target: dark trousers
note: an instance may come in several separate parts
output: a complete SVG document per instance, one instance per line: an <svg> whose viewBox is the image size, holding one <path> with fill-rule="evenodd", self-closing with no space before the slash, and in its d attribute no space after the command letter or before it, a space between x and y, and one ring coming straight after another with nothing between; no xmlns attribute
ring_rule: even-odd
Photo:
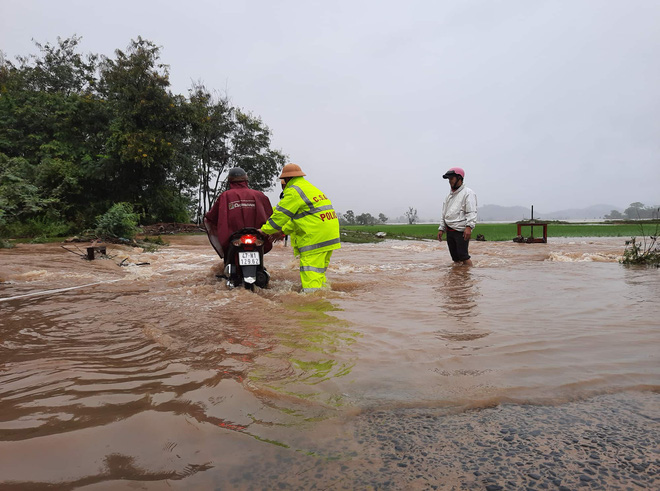
<svg viewBox="0 0 660 491"><path fill-rule="evenodd" d="M468 252L469 240L466 241L463 237L463 232L447 228L447 242L450 254L454 262L466 261L471 257Z"/></svg>

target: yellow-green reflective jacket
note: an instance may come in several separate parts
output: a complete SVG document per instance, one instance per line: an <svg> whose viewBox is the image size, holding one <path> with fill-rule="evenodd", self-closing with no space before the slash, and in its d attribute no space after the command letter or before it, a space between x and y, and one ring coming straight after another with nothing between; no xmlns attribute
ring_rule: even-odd
<svg viewBox="0 0 660 491"><path fill-rule="evenodd" d="M284 196L276 206L272 215L262 227L263 231L270 234L280 231L290 236L295 255L302 255L327 251L340 248L340 240L339 223L331 202L325 194L302 177L295 177L288 182L284 190Z"/></svg>

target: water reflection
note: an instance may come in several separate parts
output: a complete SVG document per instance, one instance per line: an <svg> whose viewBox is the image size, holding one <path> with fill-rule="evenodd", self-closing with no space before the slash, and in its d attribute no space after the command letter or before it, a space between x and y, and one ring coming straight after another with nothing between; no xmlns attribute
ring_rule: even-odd
<svg viewBox="0 0 660 491"><path fill-rule="evenodd" d="M648 306L656 305L660 296L660 270L654 266L637 265L632 266L621 266L626 287L623 294L624 300L628 306L627 313L628 322L636 322L649 323L646 313ZM650 323L657 325L657 318Z"/></svg>
<svg viewBox="0 0 660 491"><path fill-rule="evenodd" d="M65 487L116 479L179 479L218 464L217 453L200 444L190 443L175 461L170 463L159 430L155 439L131 442L133 434L159 428L169 437L168 447L182 448L186 441L198 441L193 437L176 437L181 428L202 428L216 436L244 444L246 439L268 447L307 449L294 428L330 417L344 404L334 381L349 374L355 363L350 348L358 335L330 313L336 309L327 298L269 291L264 297L248 292L228 292L203 283L202 273L170 283L151 281L147 292L142 284L124 285L122 292L111 292L109 287L51 298L41 297L20 301L19 307L0 319L0 454L8 455L10 441L20 449L15 457L0 464L0 478L29 485L59 481L46 468L39 476L25 466L19 467L21 451L36 455L34 462L47 459L45 441L66 446L80 440L90 456L79 465L79 471L58 482ZM164 455L168 464L151 466L152 455ZM240 304L242 308L223 308L225 303ZM106 462L106 468L98 469L98 462ZM167 302L160 301L167 292Z"/></svg>
<svg viewBox="0 0 660 491"><path fill-rule="evenodd" d="M472 341L488 336L489 331L477 328L479 323L478 317L479 309L478 299L480 295L478 277L472 268L462 267L451 267L440 279L439 284L434 289L439 306L445 320L442 325L448 326L436 331L436 337L449 342L458 343L454 349L464 349L464 343Z"/></svg>
<svg viewBox="0 0 660 491"><path fill-rule="evenodd" d="M272 334L278 339L277 347L267 358L268 367L255 367L251 374L251 380L259 384L265 389L329 407L337 407L343 405L341 395L332 390L319 390L324 383L350 374L355 362L350 347L358 339L358 333L348 328L348 324L327 313L338 309L326 299L320 299L289 306L292 329L281 329ZM280 370L273 370L273 364L280 365Z"/></svg>
<svg viewBox="0 0 660 491"><path fill-rule="evenodd" d="M440 279L440 284L434 289L440 302L440 308L449 316L461 320L475 317L477 312L477 299L479 295L478 279L476 278L472 268L462 267L451 267ZM473 323L474 319L469 322Z"/></svg>

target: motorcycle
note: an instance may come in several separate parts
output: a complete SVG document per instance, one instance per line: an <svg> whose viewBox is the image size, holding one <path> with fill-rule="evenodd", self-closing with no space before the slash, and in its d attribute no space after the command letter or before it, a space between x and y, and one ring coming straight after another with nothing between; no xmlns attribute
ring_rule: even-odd
<svg viewBox="0 0 660 491"><path fill-rule="evenodd" d="M230 238L230 242L224 274L229 288L233 288L243 285L245 289L253 291L255 285L261 288L267 288L270 276L264 265L263 259L264 255L264 241L268 239L257 229L251 228L244 228L232 234Z"/></svg>

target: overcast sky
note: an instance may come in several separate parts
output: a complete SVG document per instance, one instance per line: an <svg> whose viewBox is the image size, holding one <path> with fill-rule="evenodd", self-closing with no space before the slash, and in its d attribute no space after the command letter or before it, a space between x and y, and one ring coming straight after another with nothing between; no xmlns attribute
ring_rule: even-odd
<svg viewBox="0 0 660 491"><path fill-rule="evenodd" d="M479 204L520 205L547 212L601 203L624 207L636 200L652 206L660 203L660 0L529 0L329 1L116 0L104 2L84 0L0 0L0 48L8 59L38 52L32 41L56 43L58 37L82 36L81 51L111 56L139 35L162 47L161 61L170 66L171 91L186 95L192 82L201 80L207 87L227 94L233 104L260 116L273 132L273 144L303 168L309 179L332 199L337 210L402 215L409 205L418 209L421 217L436 217L449 187L441 176L452 165L466 170L466 184L477 193Z"/></svg>

